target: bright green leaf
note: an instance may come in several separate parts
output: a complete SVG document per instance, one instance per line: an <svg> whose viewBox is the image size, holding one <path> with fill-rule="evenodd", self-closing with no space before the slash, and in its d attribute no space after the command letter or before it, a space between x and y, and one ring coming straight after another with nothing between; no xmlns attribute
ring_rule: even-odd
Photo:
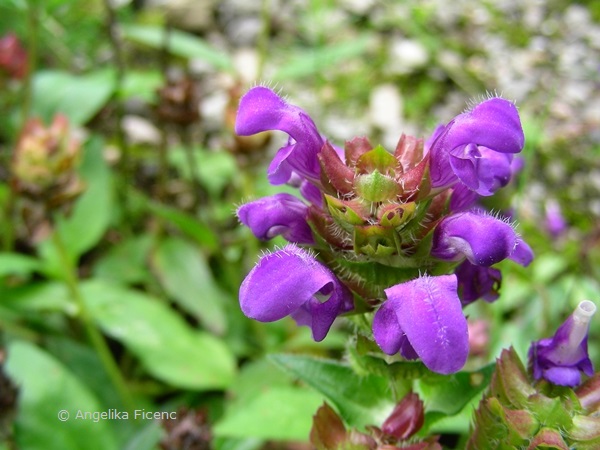
<svg viewBox="0 0 600 450"><path fill-rule="evenodd" d="M369 39L367 35L347 41L325 46L317 49L302 51L292 55L288 60L280 64L281 69L276 72L273 78L277 80L283 80L306 77L309 77L320 74L345 60L350 59L358 58L368 49Z"/></svg>
<svg viewBox="0 0 600 450"><path fill-rule="evenodd" d="M9 376L20 387L19 396L19 407L15 425L15 437L18 448L33 450L59 449L64 450L96 449L107 450L119 448L113 435L108 421L99 421L76 419L77 411L92 412L102 411L100 404L86 386L65 367L46 352L27 342L15 341L9 345L6 369ZM71 416L65 421L59 421L58 414L62 409Z"/></svg>
<svg viewBox="0 0 600 450"><path fill-rule="evenodd" d="M216 284L209 267L203 255L198 248L179 238L168 238L160 243L152 259L154 268L162 285L168 294L186 311L199 319L206 328L217 334L224 334L227 325L224 305L229 300L224 291Z"/></svg>
<svg viewBox="0 0 600 450"><path fill-rule="evenodd" d="M389 388L389 383L386 378L374 375L359 376L348 366L337 361L315 358L307 356L285 355L271 355L270 358L279 366L289 373L303 381L324 395L336 408L348 425L358 427L381 424L393 407L393 398Z"/></svg>
<svg viewBox="0 0 600 450"><path fill-rule="evenodd" d="M73 125L82 125L89 121L109 100L115 89L115 71L103 70L84 75L73 75L66 72L56 71L41 71L35 74L33 81L33 95L32 114L41 117L47 124L57 112L65 114Z"/></svg>
<svg viewBox="0 0 600 450"><path fill-rule="evenodd" d="M247 437L253 437L272 440L284 440L307 441L312 424L312 417L323 401L322 397L318 394L305 388L276 386L262 391L242 406L231 409L225 417L214 426L213 431L217 436L226 436L242 438Z"/></svg>
<svg viewBox="0 0 600 450"><path fill-rule="evenodd" d="M110 248L107 252L95 265L93 269L93 274L98 277L111 281L127 284L143 283L151 277L150 273L146 266L147 259L152 243L152 236L145 234L125 240Z"/></svg>
<svg viewBox="0 0 600 450"><path fill-rule="evenodd" d="M183 58L192 58L204 61L212 65L216 68L224 70L232 70L233 64L229 56L221 50L214 48L204 40L189 33L177 30L170 30L168 33L168 47L171 53ZM164 27L145 25L128 25L123 27L123 34L126 39L160 50L164 47L166 41L164 36L167 32Z"/></svg>
<svg viewBox="0 0 600 450"><path fill-rule="evenodd" d="M0 276L13 275L20 275L25 276L30 274L39 268L39 261L35 258L20 253L0 252Z"/></svg>
<svg viewBox="0 0 600 450"><path fill-rule="evenodd" d="M218 239L214 231L197 219L186 213L171 207L157 203L149 202L148 207L153 213L167 221L178 228L183 233L194 240L203 247L209 250L214 251L218 250Z"/></svg>
<svg viewBox="0 0 600 450"><path fill-rule="evenodd" d="M201 390L226 388L233 380L235 371L235 360L227 346L219 339L209 334L192 329L181 317L159 300L139 292L97 280L92 280L81 284L82 294L93 317L107 335L121 342L138 357L149 373L159 379L178 387Z"/></svg>
<svg viewBox="0 0 600 450"><path fill-rule="evenodd" d="M427 410L431 412L440 412L447 415L452 415L456 414L472 399L483 391L488 386L495 368L495 364L490 364L477 371L473 372L460 372L446 376L433 376L420 379L416 391L427 406Z"/></svg>

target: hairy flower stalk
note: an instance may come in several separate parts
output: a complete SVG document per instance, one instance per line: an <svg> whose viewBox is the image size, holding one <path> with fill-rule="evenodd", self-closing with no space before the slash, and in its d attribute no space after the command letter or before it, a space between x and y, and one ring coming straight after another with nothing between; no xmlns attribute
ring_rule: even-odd
<svg viewBox="0 0 600 450"><path fill-rule="evenodd" d="M317 341L324 338L335 318L356 306L358 311L374 311L372 336L383 352L392 355L400 353L406 359L420 359L431 370L445 375L462 369L468 357L468 331L461 307L481 297L490 302L498 297L501 274L493 265L507 258L526 266L534 255L509 222L472 207L477 197L491 195L509 182L515 170L514 157L523 147L524 137L516 107L510 102L496 97L484 101L440 127L426 140L401 134L396 149L389 151L363 137L350 138L341 149L326 139L306 112L287 102L270 89L258 85L241 98L236 121L236 132L242 136L279 129L290 137L270 164L267 174L271 183L296 185L303 200L285 193L243 204L237 211L240 221L251 229L257 238L264 240L280 235L295 245L263 257L243 283L240 293L241 308L247 316L263 321L277 320L289 314L299 323L310 326ZM305 254L297 245L309 245L315 253Z"/></svg>

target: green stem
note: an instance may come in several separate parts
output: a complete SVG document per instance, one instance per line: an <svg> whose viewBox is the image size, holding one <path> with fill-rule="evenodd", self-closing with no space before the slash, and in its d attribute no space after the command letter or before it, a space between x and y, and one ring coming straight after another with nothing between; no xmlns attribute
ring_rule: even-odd
<svg viewBox="0 0 600 450"><path fill-rule="evenodd" d="M27 4L27 19L28 37L27 60L27 70L23 85L21 111L22 126L24 125L29 117L31 110L32 97L33 95L32 76L35 70L37 60L38 38L38 9L35 1L30 0Z"/></svg>
<svg viewBox="0 0 600 450"><path fill-rule="evenodd" d="M69 256L66 248L58 230L55 229L52 236L53 243L58 253L63 266L65 268L64 279L69 293L78 306L80 319L85 329L89 339L108 375L118 392L125 407L129 410L133 410L134 404L133 399L120 370L104 337L94 323L79 286L79 282L73 262Z"/></svg>

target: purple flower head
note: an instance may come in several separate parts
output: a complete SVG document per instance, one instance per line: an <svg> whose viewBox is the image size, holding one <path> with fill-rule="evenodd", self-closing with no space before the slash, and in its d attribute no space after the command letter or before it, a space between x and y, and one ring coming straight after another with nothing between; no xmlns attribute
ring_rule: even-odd
<svg viewBox="0 0 600 450"><path fill-rule="evenodd" d="M533 253L529 247L516 233L511 225L488 214L483 211L468 211L447 216L437 226L434 231L431 255L437 258L448 261L459 261L463 258L467 259L471 264L488 267L504 259L509 258L524 266L528 265L533 258Z"/></svg>
<svg viewBox="0 0 600 450"><path fill-rule="evenodd" d="M237 215L241 222L250 228L257 239L268 240L280 235L290 242L305 244L315 244L311 229L306 220L308 208L301 200L288 193L281 193L262 198L245 204L238 208Z"/></svg>
<svg viewBox="0 0 600 450"><path fill-rule="evenodd" d="M593 366L588 354L587 343L590 321L597 309L594 303L586 300L580 303L576 309L558 329L553 337L533 342L529 350L529 364L533 371L533 376L535 380L543 378L552 383L557 385L573 387L581 383L581 371L590 377L594 372Z"/></svg>
<svg viewBox="0 0 600 450"><path fill-rule="evenodd" d="M431 154L430 171L432 187L441 188L451 186L458 180L481 195L490 195L510 180L512 155L521 151L524 144L524 135L517 110L514 104L502 98L492 98L477 105L472 109L455 117L447 126L437 128L429 142Z"/></svg>
<svg viewBox="0 0 600 450"><path fill-rule="evenodd" d="M385 290L388 299L376 312L373 323L373 331L375 340L384 353L391 355L399 352L407 359L420 358L429 369L437 373L446 374L457 372L464 366L468 355L468 337L467 322L462 312L462 306L457 294L457 280L455 275L434 276L436 277L424 276L392 287Z"/></svg>
<svg viewBox="0 0 600 450"><path fill-rule="evenodd" d="M477 266L472 264L468 261L463 261L455 270L454 272L458 280L458 294L464 307L465 306L481 298L488 302L494 302L499 296L499 290L502 278L500 270L491 267Z"/></svg>
<svg viewBox="0 0 600 450"><path fill-rule="evenodd" d="M309 326L312 330L313 339L318 342L324 339L336 317L341 314L350 311L353 307L353 298L351 293L328 268L315 259L310 253L290 243L282 249L262 257L258 263L246 277L241 286L239 294L241 310L248 317L263 322L277 321L289 315L300 325Z"/></svg>
<svg viewBox="0 0 600 450"><path fill-rule="evenodd" d="M324 142L311 118L300 108L289 104L270 89L263 86L257 86L248 91L241 99L236 119L235 130L238 135L246 136L269 130L278 130L286 132L289 136L288 144L280 149L271 163L268 170L269 181L273 184L282 184L288 182L294 172L301 177L315 181L319 180L320 168L317 156Z"/></svg>

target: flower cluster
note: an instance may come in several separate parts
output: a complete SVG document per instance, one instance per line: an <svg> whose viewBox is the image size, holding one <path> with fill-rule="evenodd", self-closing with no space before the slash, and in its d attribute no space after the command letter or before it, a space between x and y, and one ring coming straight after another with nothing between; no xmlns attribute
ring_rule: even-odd
<svg viewBox="0 0 600 450"><path fill-rule="evenodd" d="M509 101L496 97L486 100L441 126L426 140L403 135L392 153L362 137L354 137L341 148L324 138L307 113L286 101L267 87L257 86L242 97L236 120L236 133L244 136L272 130L281 130L290 135L287 143L277 152L267 171L271 184L289 184L297 187L303 199L287 194L278 194L245 204L238 209L238 217L259 239L268 240L279 234L291 243L286 247L264 256L243 282L240 292L241 310L249 317L262 321L274 321L289 315L299 324L311 326L314 340L323 340L337 315L350 312L360 301L360 312L376 309L372 322L372 336L383 352L390 355L399 353L406 359L420 358L430 370L445 374L462 369L468 355L467 323L462 307L479 298L492 302L497 298L502 274L493 265L507 258L525 266L533 259L533 253L509 222L475 206L479 197L491 195L508 183L518 167L515 155L523 149L524 137L516 107Z"/></svg>

